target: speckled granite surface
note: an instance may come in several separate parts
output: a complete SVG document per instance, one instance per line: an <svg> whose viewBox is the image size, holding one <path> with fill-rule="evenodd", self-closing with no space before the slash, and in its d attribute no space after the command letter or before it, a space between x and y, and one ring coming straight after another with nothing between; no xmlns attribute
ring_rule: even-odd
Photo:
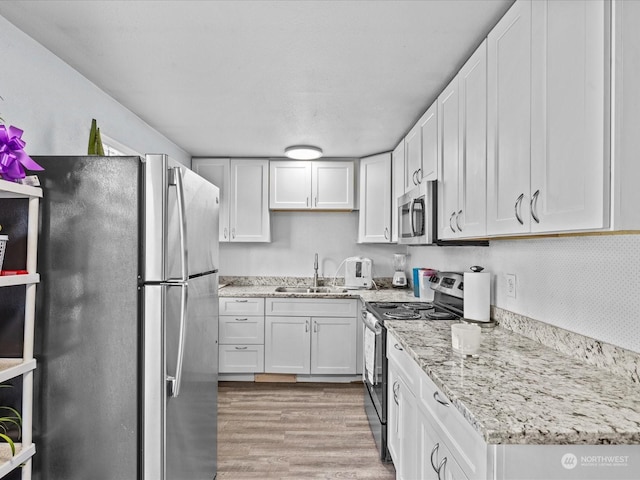
<svg viewBox="0 0 640 480"><path fill-rule="evenodd" d="M528 338L503 328L496 328L483 333L480 356L476 358L465 359L453 354L451 347L450 321L388 321L387 325L389 330L456 407L489 444L640 444L640 385L565 355Z"/></svg>
<svg viewBox="0 0 640 480"><path fill-rule="evenodd" d="M625 377L636 383L640 383L640 354L623 348L588 337L493 306L491 310L491 318L495 319L502 327L525 336L542 344L563 353L595 366L604 368L617 375Z"/></svg>

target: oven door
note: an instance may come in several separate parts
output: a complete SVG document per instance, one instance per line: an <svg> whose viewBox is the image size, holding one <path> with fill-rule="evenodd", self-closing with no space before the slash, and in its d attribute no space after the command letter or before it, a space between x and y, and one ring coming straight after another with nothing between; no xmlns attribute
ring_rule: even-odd
<svg viewBox="0 0 640 480"><path fill-rule="evenodd" d="M386 390L385 366L384 347L385 341L384 337L385 330L371 313L367 312L363 312L363 320L365 328L364 335L364 381L381 423L386 423L386 414L384 406L384 397Z"/></svg>

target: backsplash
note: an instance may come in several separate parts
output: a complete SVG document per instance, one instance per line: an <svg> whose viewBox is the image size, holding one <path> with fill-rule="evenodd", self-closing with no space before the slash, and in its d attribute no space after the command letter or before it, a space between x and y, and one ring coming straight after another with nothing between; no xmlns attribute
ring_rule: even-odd
<svg viewBox="0 0 640 480"><path fill-rule="evenodd" d="M497 307L491 306L491 318L497 321L501 327L522 335L569 356L576 358L587 363L607 370L616 375L624 377L636 383L640 383L640 354L626 349L535 320Z"/></svg>

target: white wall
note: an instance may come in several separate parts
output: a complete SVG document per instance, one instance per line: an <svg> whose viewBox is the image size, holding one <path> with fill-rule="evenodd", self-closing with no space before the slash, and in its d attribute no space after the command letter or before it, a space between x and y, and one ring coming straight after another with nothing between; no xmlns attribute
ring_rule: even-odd
<svg viewBox="0 0 640 480"><path fill-rule="evenodd" d="M2 63L0 79L0 114L6 125L13 125L25 131L22 138L26 143L25 151L30 155L86 155L91 119L96 118L101 132L140 153L166 153L176 160L190 166L190 155L144 122L68 65L0 16L0 48Z"/></svg>
<svg viewBox="0 0 640 480"><path fill-rule="evenodd" d="M491 241L489 247L411 247L407 249L411 256L408 261L411 267L431 267L441 270L466 271L473 265L481 265L493 274L492 289L492 304L507 310L634 351L640 352L640 235L616 235ZM506 297L505 273L517 274L516 299Z"/></svg>
<svg viewBox="0 0 640 480"><path fill-rule="evenodd" d="M296 276L309 277L313 276L314 255L317 251L319 258L319 275L333 278L341 262L348 256L364 256L373 259L373 277L391 277L393 273L393 253L403 253L405 249L396 245L374 244L357 244L358 212L271 212L272 242L263 244L257 243L220 243L220 267L221 275L241 276ZM338 276L342 277L344 273L344 264Z"/></svg>

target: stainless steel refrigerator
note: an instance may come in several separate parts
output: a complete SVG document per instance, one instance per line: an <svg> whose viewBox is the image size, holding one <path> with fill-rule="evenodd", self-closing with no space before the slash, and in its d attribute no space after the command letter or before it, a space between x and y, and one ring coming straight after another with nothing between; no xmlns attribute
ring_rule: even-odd
<svg viewBox="0 0 640 480"><path fill-rule="evenodd" d="M218 334L218 219L219 189L182 165L163 155L148 155L144 157L33 157L45 170L38 175L43 188L37 269L41 275L36 308L36 357L38 362L34 401L34 478L60 480L210 480L216 477Z"/></svg>

